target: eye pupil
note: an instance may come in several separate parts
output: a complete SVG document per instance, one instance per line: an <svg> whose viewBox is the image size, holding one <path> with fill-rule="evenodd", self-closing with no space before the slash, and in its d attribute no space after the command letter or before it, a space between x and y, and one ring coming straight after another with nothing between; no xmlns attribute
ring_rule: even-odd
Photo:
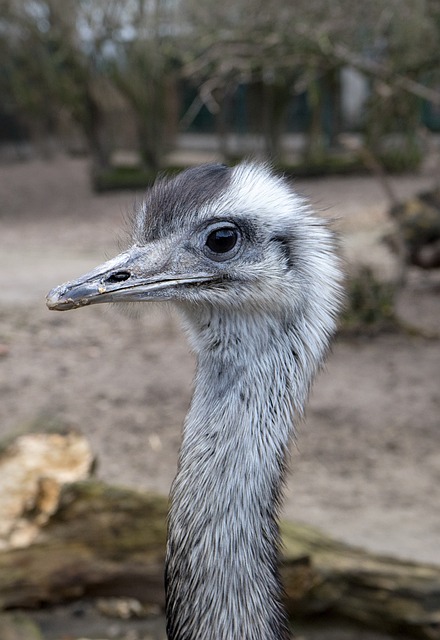
<svg viewBox="0 0 440 640"><path fill-rule="evenodd" d="M238 239L238 235L236 230L229 228L222 228L214 231L209 234L206 241L206 246L214 253L220 254L227 253L235 247Z"/></svg>

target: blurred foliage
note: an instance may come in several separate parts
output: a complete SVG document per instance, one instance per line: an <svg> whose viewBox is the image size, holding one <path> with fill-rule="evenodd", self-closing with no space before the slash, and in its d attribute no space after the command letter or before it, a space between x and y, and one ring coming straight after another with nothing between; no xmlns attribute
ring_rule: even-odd
<svg viewBox="0 0 440 640"><path fill-rule="evenodd" d="M395 230L387 235L385 240L389 246L399 254L400 250L407 265L414 265L426 269L433 269L440 268L440 186L430 191L422 192L403 202L394 205L390 211L390 215L396 223Z"/></svg>
<svg viewBox="0 0 440 640"><path fill-rule="evenodd" d="M366 145L385 169L391 172L401 172L414 170L419 166L423 156L421 141L418 136L418 131L421 119L421 100L413 95L407 95L401 88L393 92L387 91L379 81L373 81L366 111Z"/></svg>
<svg viewBox="0 0 440 640"><path fill-rule="evenodd" d="M352 333L378 333L384 331L394 330L400 326L395 311L396 283L380 281L375 275L372 269L366 266L361 266L358 270L349 276L346 288L347 297L345 310L342 317L342 330Z"/></svg>
<svg viewBox="0 0 440 640"><path fill-rule="evenodd" d="M388 173L401 173L414 171L419 168L424 156L424 151L420 142L414 134L408 139L404 139L395 146L390 146L383 149L376 156L378 161Z"/></svg>
<svg viewBox="0 0 440 640"><path fill-rule="evenodd" d="M158 170L177 130L170 130L170 111L183 108L178 86L183 81L197 87L197 98L180 120L180 128L188 127L202 107L214 116L221 150L226 159L232 155L227 143L233 99L240 85L252 86L255 96L252 109L253 130L263 133L265 154L275 161L283 161L282 139L291 102L306 92L310 113L305 159L310 166L326 165L326 153L341 131L339 102L339 73L342 67L353 66L370 79L371 97L366 107L365 130L367 143L378 158L393 169L413 168L421 158L417 133L422 99L440 105L440 93L432 89L440 79L440 3L436 0L369 0L368 4L349 0L245 0L124 0L0 0L0 53L3 62L0 77L1 107L16 112L35 137L56 132L59 121L68 116L78 124L88 142L97 175L108 170L112 151L106 114L115 95L132 109L143 170ZM331 121L324 127L325 100L331 100ZM397 133L401 136L398 144L390 143Z"/></svg>
<svg viewBox="0 0 440 640"><path fill-rule="evenodd" d="M135 190L143 190L153 183L157 175L155 171L150 171L138 166L113 166L102 170L93 176L93 187L96 192L126 189Z"/></svg>
<svg viewBox="0 0 440 640"><path fill-rule="evenodd" d="M365 166L361 158L356 154L340 156L327 153L319 159L307 159L301 160L294 164L291 163L279 162L274 163L275 170L290 178L309 177L313 177L329 175L343 175L358 174L366 171Z"/></svg>

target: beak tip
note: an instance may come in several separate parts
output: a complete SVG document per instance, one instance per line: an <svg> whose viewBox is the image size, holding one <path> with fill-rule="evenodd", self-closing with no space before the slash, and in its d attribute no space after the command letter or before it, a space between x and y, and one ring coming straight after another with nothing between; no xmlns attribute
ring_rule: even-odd
<svg viewBox="0 0 440 640"><path fill-rule="evenodd" d="M59 311L72 309L80 305L75 303L73 300L66 295L68 290L67 286L63 284L51 290L46 297L46 305L49 310L59 310Z"/></svg>
<svg viewBox="0 0 440 640"><path fill-rule="evenodd" d="M61 292L62 286L61 286L54 288L47 294L46 299L46 304L48 308L52 310L57 308L59 304L61 295Z"/></svg>

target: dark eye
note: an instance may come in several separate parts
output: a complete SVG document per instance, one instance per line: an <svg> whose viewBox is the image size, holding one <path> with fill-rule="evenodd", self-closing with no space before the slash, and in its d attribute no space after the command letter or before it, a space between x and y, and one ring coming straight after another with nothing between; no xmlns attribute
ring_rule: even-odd
<svg viewBox="0 0 440 640"><path fill-rule="evenodd" d="M209 234L206 240L206 245L211 252L215 254L225 254L231 251L236 245L238 241L238 231L232 228L219 228Z"/></svg>

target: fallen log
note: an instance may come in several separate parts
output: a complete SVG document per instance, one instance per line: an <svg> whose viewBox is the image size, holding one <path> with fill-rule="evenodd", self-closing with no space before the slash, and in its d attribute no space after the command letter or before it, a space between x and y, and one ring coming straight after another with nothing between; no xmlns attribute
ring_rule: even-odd
<svg viewBox="0 0 440 640"><path fill-rule="evenodd" d="M329 613L393 633L434 640L440 638L440 567L403 561L396 558L374 554L332 539L317 529L301 524L284 522L282 526L283 541L285 548L285 562L283 578L287 596L287 605L290 615ZM303 589L299 584L298 559L301 555L305 560L305 566L309 569L302 572Z"/></svg>
<svg viewBox="0 0 440 640"><path fill-rule="evenodd" d="M121 595L135 597L150 603L163 605L163 566L166 536L167 500L161 497L145 494L92 481L63 486L58 507L32 544L25 548L15 548L0 553L0 608L33 607L43 604L60 602L84 596L106 596Z"/></svg>
<svg viewBox="0 0 440 640"><path fill-rule="evenodd" d="M163 565L165 548L167 500L159 496L106 485L95 481L86 481L63 486L58 506L42 527L39 534L27 548L15 548L0 552L0 608L31 607L86 596L135 597L145 604L163 605ZM314 528L293 523L283 523L282 529L285 554L282 570L289 612L293 615L333 614L396 633L427 639L440 638L440 568L401 561L368 553L333 540Z"/></svg>

